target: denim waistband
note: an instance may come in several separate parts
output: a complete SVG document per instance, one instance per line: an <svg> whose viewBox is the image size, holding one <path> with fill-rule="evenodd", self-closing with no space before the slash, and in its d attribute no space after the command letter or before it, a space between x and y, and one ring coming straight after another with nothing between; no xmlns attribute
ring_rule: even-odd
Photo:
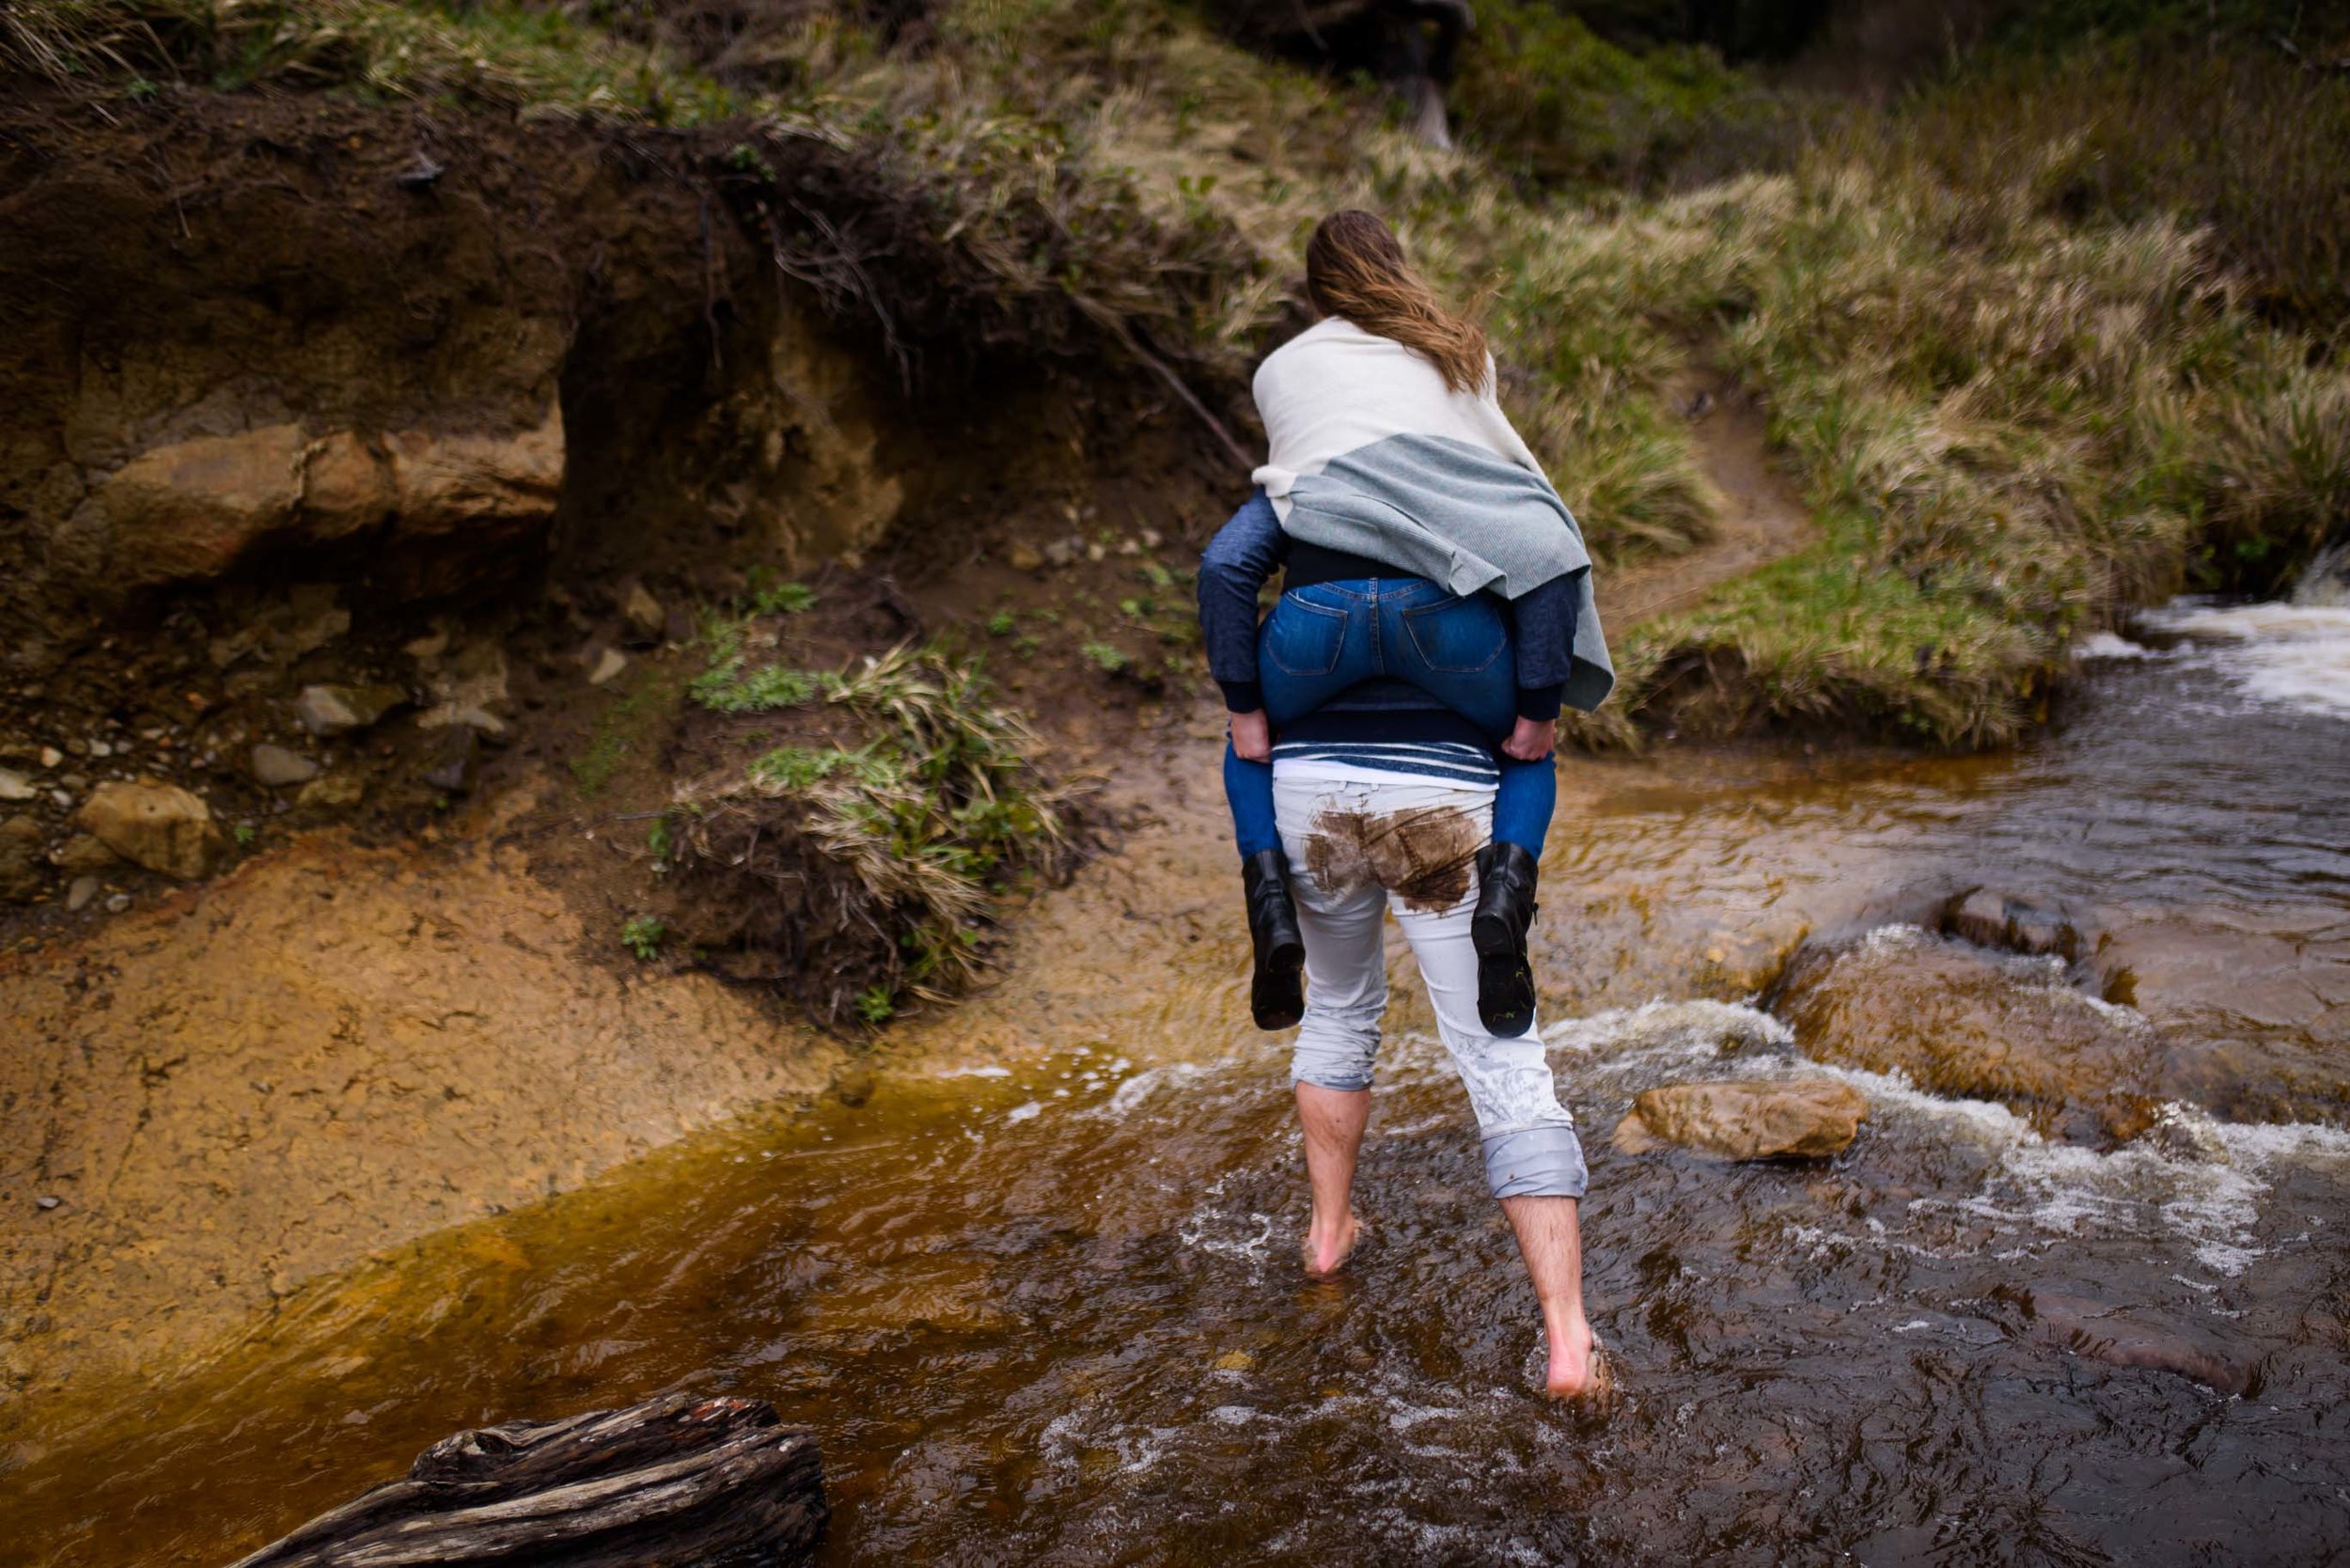
<svg viewBox="0 0 2350 1568"><path fill-rule="evenodd" d="M1304 602L1330 608L1352 609L1360 606L1392 605L1406 609L1456 598L1449 589L1427 579L1410 576L1324 581L1287 590Z"/></svg>

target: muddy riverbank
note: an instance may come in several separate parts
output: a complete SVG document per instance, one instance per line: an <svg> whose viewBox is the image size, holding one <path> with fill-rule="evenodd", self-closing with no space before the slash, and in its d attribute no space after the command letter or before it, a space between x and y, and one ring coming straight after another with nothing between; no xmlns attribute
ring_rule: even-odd
<svg viewBox="0 0 2350 1568"><path fill-rule="evenodd" d="M193 1376L122 1406L18 1406L8 1485L32 1562L204 1562L354 1490L458 1424L612 1404L677 1384L755 1393L822 1432L838 1510L828 1560L1164 1561L1379 1556L1463 1561L1894 1560L2010 1554L2076 1561L2314 1560L2350 1543L2343 1435L2348 1136L2340 1129L2350 932L2339 715L2266 700L2251 681L2265 650L2248 636L2162 644L2112 644L2056 732L2017 755L1952 760L1688 751L1568 767L1543 921L1545 1036L1592 1153L1591 1295L1630 1398L1600 1425L1536 1397L1532 1305L1480 1182L1465 1106L1402 972L1362 1194L1375 1240L1344 1282L1309 1285L1289 1264L1304 1206L1276 1042L1246 1027L1205 710L1119 766L1157 790L1156 819L1021 923L1002 984L906 1039L857 1106L830 1095L713 1129L555 1200L436 1236L297 1297ZM2000 970L1978 1002L2017 1008L2051 987L2097 998L2174 1077L2154 1125L2124 1143L2038 1128L2024 1108L1822 1060L1767 995L1787 956L1947 940L1905 926L1912 907L1992 877L2101 936L2085 961ZM1686 1153L1622 1153L1602 1136L1644 1088L1730 1075L1842 1081L1871 1102L1860 1138L1833 1162L1731 1168ZM2100 995L2126 966L2136 1004Z"/></svg>

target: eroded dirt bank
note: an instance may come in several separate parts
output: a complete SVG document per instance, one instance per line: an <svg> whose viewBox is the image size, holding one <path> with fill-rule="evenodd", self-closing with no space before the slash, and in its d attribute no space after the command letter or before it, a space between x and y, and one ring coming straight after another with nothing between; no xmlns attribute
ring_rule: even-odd
<svg viewBox="0 0 2350 1568"><path fill-rule="evenodd" d="M13 1216L0 1287L8 1387L32 1396L82 1371L162 1367L314 1276L396 1240L531 1201L753 1103L822 1087L842 1052L778 1021L757 998L700 974L633 973L584 959L582 921L510 846L380 851L325 832L251 863L219 884L121 920L76 947L0 960L0 1004L11 1047L0 1056L0 1201Z"/></svg>

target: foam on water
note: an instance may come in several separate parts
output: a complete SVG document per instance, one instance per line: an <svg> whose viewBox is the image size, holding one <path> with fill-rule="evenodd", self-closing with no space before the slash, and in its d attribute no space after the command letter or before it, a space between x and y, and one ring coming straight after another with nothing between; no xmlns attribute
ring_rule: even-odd
<svg viewBox="0 0 2350 1568"><path fill-rule="evenodd" d="M1547 1045L1622 1064L1636 1058L1706 1058L1791 1046L1794 1037L1785 1023L1749 1005L1703 999L1656 1000L1633 1009L1616 1009L1554 1025L1542 1031Z"/></svg>
<svg viewBox="0 0 2350 1568"><path fill-rule="evenodd" d="M1919 1209L1950 1207L2026 1236L2069 1237L2091 1233L2168 1237L2186 1243L2196 1261L2215 1274L2236 1278L2263 1255L2254 1234L2272 1166L2290 1160L2350 1160L2350 1132L2310 1123L2251 1124L2220 1121L2195 1105L2166 1105L2153 1131L2121 1149L2103 1151L2046 1141L2025 1121L1995 1103L1940 1097L1918 1090L1904 1077L1804 1061L1787 1064L1788 1076L1825 1075L1852 1083L1870 1097L1872 1121L1904 1121L1966 1141L1995 1159L1995 1174L1977 1194L1956 1201L1921 1198Z"/></svg>
<svg viewBox="0 0 2350 1568"><path fill-rule="evenodd" d="M2092 660L2145 659L2158 656L2155 651L2107 631L2099 631L2075 643L2071 651L2076 660L2087 661Z"/></svg>
<svg viewBox="0 0 2350 1568"><path fill-rule="evenodd" d="M2145 615L2145 623L2157 630L2191 638L2203 646L2204 661L2250 698L2311 713L2350 714L2350 606L2277 603L2226 605L2189 597Z"/></svg>

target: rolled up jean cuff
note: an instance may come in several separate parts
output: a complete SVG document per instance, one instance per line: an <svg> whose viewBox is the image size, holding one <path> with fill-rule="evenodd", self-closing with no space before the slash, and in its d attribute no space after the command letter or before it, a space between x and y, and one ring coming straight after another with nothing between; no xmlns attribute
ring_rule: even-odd
<svg viewBox="0 0 2350 1568"><path fill-rule="evenodd" d="M1291 1078L1292 1088L1301 1082L1337 1092L1355 1092L1370 1090L1373 1081L1373 1073L1368 1069L1353 1069L1325 1062L1308 1065L1302 1061L1293 1061Z"/></svg>
<svg viewBox="0 0 2350 1568"><path fill-rule="evenodd" d="M1561 1123L1547 1123L1483 1138L1482 1150L1491 1186L1496 1200L1516 1197L1546 1197L1583 1198L1588 1187L1588 1170L1579 1138L1574 1127Z"/></svg>

